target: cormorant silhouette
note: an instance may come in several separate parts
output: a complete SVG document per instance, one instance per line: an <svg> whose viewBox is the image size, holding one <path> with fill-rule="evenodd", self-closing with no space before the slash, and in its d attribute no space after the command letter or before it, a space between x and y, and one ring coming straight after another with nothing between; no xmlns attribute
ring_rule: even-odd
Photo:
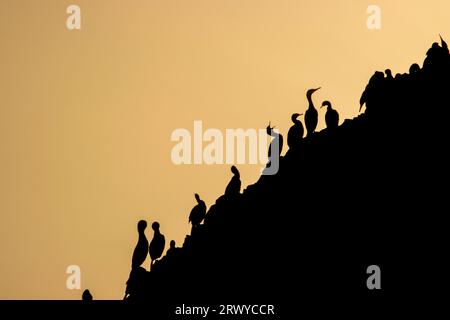
<svg viewBox="0 0 450 320"><path fill-rule="evenodd" d="M391 80L393 80L394 79L392 75L392 71L390 69L386 69L385 71L386 77L386 79Z"/></svg>
<svg viewBox="0 0 450 320"><path fill-rule="evenodd" d="M148 248L149 244L147 239L145 235L145 230L147 226L147 222L144 220L140 220L137 226L139 237L138 236L138 241L133 253L132 260L132 269L134 269L140 267L144 262L147 256L148 252Z"/></svg>
<svg viewBox="0 0 450 320"><path fill-rule="evenodd" d="M175 248L176 250L176 242L173 240L170 241L170 246L167 252L168 256Z"/></svg>
<svg viewBox="0 0 450 320"><path fill-rule="evenodd" d="M449 53L449 51L447 43L443 40L442 36L439 33L439 35L441 42L441 46L448 55Z"/></svg>
<svg viewBox="0 0 450 320"><path fill-rule="evenodd" d="M376 71L372 76L369 81L364 91L361 96L360 101L360 106L359 111L361 111L363 105L366 104L366 111L370 108L369 104L371 104L374 96L376 95L376 91L379 87L380 83L384 80L384 73L379 71Z"/></svg>
<svg viewBox="0 0 450 320"><path fill-rule="evenodd" d="M305 124L307 131L307 136L309 136L313 133L315 132L317 126L318 120L318 112L315 107L313 103L312 98L313 93L322 88L320 87L315 89L311 89L307 91L308 108L305 113Z"/></svg>
<svg viewBox="0 0 450 320"><path fill-rule="evenodd" d="M88 289L84 290L84 291L82 295L82 300L85 301L91 301L93 300L93 296L92 295Z"/></svg>
<svg viewBox="0 0 450 320"><path fill-rule="evenodd" d="M287 142L290 149L293 149L297 147L300 143L304 135L304 128L302 123L300 120L296 119L303 114L294 113L291 117L291 119L294 124L289 130L288 133Z"/></svg>
<svg viewBox="0 0 450 320"><path fill-rule="evenodd" d="M322 104L321 108L325 106L327 106L327 111L325 115L325 119L326 123L328 129L334 129L338 127L339 123L339 116L338 112L334 109L333 109L330 101L324 101Z"/></svg>
<svg viewBox="0 0 450 320"><path fill-rule="evenodd" d="M266 128L266 133L270 136L274 138L272 142L271 142L269 146L268 153L269 162L271 161L272 151L272 145L278 142L278 155L281 155L282 150L283 146L283 136L273 130L276 127L271 127L271 123L269 121L269 125Z"/></svg>
<svg viewBox="0 0 450 320"><path fill-rule="evenodd" d="M239 194L240 192L241 186L240 173L238 169L233 165L231 168L231 172L234 174L232 178L228 184L225 191L225 195L232 195Z"/></svg>
<svg viewBox="0 0 450 320"><path fill-rule="evenodd" d="M149 251L151 259L151 267L157 259L160 258L164 250L165 244L165 238L163 234L161 234L160 230L160 226L158 222L153 222L152 227L154 231L154 235L152 240L150 243L149 247Z"/></svg>
<svg viewBox="0 0 450 320"><path fill-rule="evenodd" d="M415 63L410 66L409 71L410 75L416 74L420 72L421 68L420 67L417 63Z"/></svg>
<svg viewBox="0 0 450 320"><path fill-rule="evenodd" d="M202 222L205 217L206 213L206 205L204 201L200 199L199 195L195 193L195 198L198 204L192 209L190 214L189 217L189 222L193 224L192 225L193 228L198 226Z"/></svg>

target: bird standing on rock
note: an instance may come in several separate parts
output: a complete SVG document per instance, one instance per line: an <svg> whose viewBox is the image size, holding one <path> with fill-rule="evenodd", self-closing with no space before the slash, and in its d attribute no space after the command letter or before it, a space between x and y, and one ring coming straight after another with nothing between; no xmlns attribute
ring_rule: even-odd
<svg viewBox="0 0 450 320"><path fill-rule="evenodd" d="M322 88L320 87L315 89L311 89L307 91L307 99L309 104L308 108L305 113L305 124L307 131L307 136L309 136L314 133L317 127L318 121L318 112L313 103L312 98L313 93Z"/></svg>
<svg viewBox="0 0 450 320"><path fill-rule="evenodd" d="M189 222L192 223L192 227L194 228L198 226L202 222L206 215L206 205L204 201L199 198L201 197L197 194L195 194L195 198L197 202L197 205L192 209L190 214L189 217Z"/></svg>
<svg viewBox="0 0 450 320"><path fill-rule="evenodd" d="M163 234L161 234L160 230L160 226L158 222L153 222L152 227L154 231L154 235L149 247L149 251L151 259L151 266L154 264L155 260L159 259L161 256L164 250L165 244L165 238Z"/></svg>
<svg viewBox="0 0 450 320"><path fill-rule="evenodd" d="M241 186L240 173L238 169L233 165L231 168L231 171L234 175L228 184L225 191L225 195L232 195L239 194L240 192Z"/></svg>
<svg viewBox="0 0 450 320"><path fill-rule="evenodd" d="M339 116L338 112L334 109L333 109L330 101L324 101L322 104L321 108L325 106L327 106L327 111L325 115L325 119L326 123L328 129L334 129L338 127L339 123Z"/></svg>
<svg viewBox="0 0 450 320"><path fill-rule="evenodd" d="M278 147L278 150L273 150L277 155L279 157L281 154L283 146L283 136L279 133L274 131L275 127L271 127L271 123L269 121L269 125L266 128L266 134L274 138L270 144L269 146L268 153L268 157L270 162L271 160L272 154L272 147Z"/></svg>
<svg viewBox="0 0 450 320"><path fill-rule="evenodd" d="M82 301L91 301L93 300L93 296L92 295L88 289L84 290L84 291L82 295Z"/></svg>
<svg viewBox="0 0 450 320"><path fill-rule="evenodd" d="M138 241L133 253L132 260L132 269L135 269L141 266L144 262L147 256L148 252L148 248L149 244L147 239L145 235L145 230L147 226L147 222L144 220L140 220L138 223L137 227L139 236L138 237Z"/></svg>
<svg viewBox="0 0 450 320"><path fill-rule="evenodd" d="M300 120L296 119L303 114L300 114L296 113L291 116L291 119L294 124L289 130L287 140L288 145L290 149L293 149L297 147L300 143L304 135L304 128L302 123Z"/></svg>

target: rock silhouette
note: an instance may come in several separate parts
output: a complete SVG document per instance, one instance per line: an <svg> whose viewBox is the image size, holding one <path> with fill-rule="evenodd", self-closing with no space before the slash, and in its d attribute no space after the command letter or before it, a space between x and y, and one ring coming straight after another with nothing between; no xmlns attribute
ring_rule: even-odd
<svg viewBox="0 0 450 320"><path fill-rule="evenodd" d="M389 73L377 72L372 76L360 100L360 107L366 106L364 113L337 126L335 117L330 123L336 129L316 132L317 118L311 96L316 89L308 91L309 108L305 120L308 136L303 139L301 154L291 147L280 161L280 171L274 176L263 176L235 197L219 197L209 210L204 223L197 232L187 236L175 259L163 257L155 270L140 273L141 285L131 285L138 276L130 276L129 301L143 300L158 309L156 301L167 302L185 298L225 300L231 296L235 299L260 299L264 301L292 301L292 307L315 298L363 303L368 301L380 303L387 297L414 294L415 290L439 283L446 266L444 262L447 224L443 224L446 193L435 181L436 177L446 177L448 171L447 140L447 113L449 109L450 58L446 44L442 40L442 45L435 43L428 52L423 67L412 65L409 73L401 74L393 78ZM365 283L367 267L373 264L379 265L383 273L383 297L368 290Z"/></svg>

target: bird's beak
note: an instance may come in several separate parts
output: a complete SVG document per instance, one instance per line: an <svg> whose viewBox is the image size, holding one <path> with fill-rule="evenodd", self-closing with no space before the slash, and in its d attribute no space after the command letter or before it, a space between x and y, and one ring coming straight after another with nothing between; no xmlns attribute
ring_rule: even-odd
<svg viewBox="0 0 450 320"><path fill-rule="evenodd" d="M320 87L319 87L315 89L314 88L314 92L322 88Z"/></svg>

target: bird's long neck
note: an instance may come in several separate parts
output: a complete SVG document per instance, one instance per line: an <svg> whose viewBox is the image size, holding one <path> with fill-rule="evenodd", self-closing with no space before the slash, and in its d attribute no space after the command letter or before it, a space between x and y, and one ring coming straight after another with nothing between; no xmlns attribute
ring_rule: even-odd
<svg viewBox="0 0 450 320"><path fill-rule="evenodd" d="M307 96L307 98L309 105L309 109L315 109L312 99L312 94L311 94Z"/></svg>
<svg viewBox="0 0 450 320"><path fill-rule="evenodd" d="M267 132L269 136L273 137L275 138L279 136L279 132L278 134L275 130L271 129L271 130Z"/></svg>
<svg viewBox="0 0 450 320"><path fill-rule="evenodd" d="M146 238L145 233L142 231L140 231L139 234L139 240L145 240Z"/></svg>

